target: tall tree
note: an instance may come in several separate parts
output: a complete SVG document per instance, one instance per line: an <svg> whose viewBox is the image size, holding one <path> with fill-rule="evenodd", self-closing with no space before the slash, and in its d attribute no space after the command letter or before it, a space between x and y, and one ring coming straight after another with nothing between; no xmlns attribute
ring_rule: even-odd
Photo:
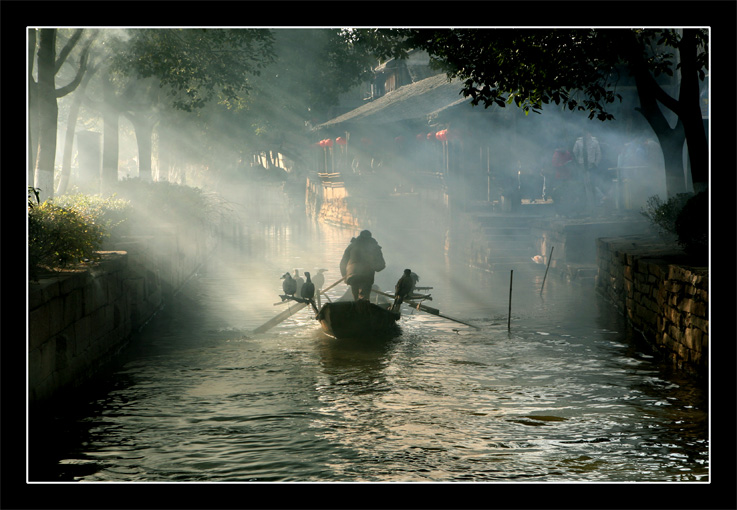
<svg viewBox="0 0 737 510"><path fill-rule="evenodd" d="M151 179L151 155L150 148L153 127L158 120L156 110L160 108L171 108L193 113L212 101L229 107L236 107L250 91L252 78L260 73L262 68L273 60L272 36L269 30L247 29L135 29L127 31L128 38L117 43L119 50L111 59L110 72L126 78L128 86L139 88L138 93L132 93L128 100L145 98L149 102L144 114L139 107L140 103L129 102L121 105L121 109L133 122L139 147L139 176L144 179ZM151 79L161 88L162 94L151 92Z"/></svg>
<svg viewBox="0 0 737 510"><path fill-rule="evenodd" d="M56 49L57 29L40 29L37 36L29 37L29 54L34 51L30 46L37 47L36 65L37 81L32 76L33 65L29 66L29 113L37 122L38 134L32 145L35 155L33 176L29 175L29 182L41 190L39 196L42 201L53 196L54 171L55 165L58 113L57 99L70 93L77 88L85 72L90 41L88 40L82 52L75 77L66 85L57 89L55 77L82 36L83 29L76 29L57 56Z"/></svg>
<svg viewBox="0 0 737 510"><path fill-rule="evenodd" d="M669 196L686 190L682 157L684 140L688 145L694 189L704 189L708 182L708 155L705 129L700 114L699 81L704 78L708 60L708 32L701 29L670 30L600 29L506 29L362 29L345 33L352 42L366 45L383 58L404 58L408 49L419 48L427 50L436 66L464 82L463 94L472 98L472 104L505 106L513 104L527 111L539 111L551 103L573 110L588 111L590 119L609 120L613 118L609 106L622 96L616 92L623 78L619 71L625 69L636 83L640 104L638 110L652 127L663 149ZM679 96L673 98L662 84L662 75L673 76L680 71ZM660 106L676 115L676 125L671 128Z"/></svg>

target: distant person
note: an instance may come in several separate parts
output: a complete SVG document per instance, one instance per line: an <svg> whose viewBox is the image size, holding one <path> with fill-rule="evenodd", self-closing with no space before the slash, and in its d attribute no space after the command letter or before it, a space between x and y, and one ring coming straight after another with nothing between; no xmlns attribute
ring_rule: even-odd
<svg viewBox="0 0 737 510"><path fill-rule="evenodd" d="M345 250L340 265L341 274L351 289L354 300L370 300L370 294L376 272L383 270L386 266L381 247L373 237L370 231L364 229L358 237L352 238L349 245Z"/></svg>
<svg viewBox="0 0 737 510"><path fill-rule="evenodd" d="M568 181L571 177L571 170L573 158L569 150L559 145L554 151L552 159L552 165L554 173L553 177L556 182L561 181Z"/></svg>
<svg viewBox="0 0 737 510"><path fill-rule="evenodd" d="M581 171L581 175L585 190L587 206L590 208L594 206L595 202L595 195L599 177L598 172L598 167L601 161L601 149L598 141L587 129L582 137L579 137L576 141L573 148L573 153Z"/></svg>

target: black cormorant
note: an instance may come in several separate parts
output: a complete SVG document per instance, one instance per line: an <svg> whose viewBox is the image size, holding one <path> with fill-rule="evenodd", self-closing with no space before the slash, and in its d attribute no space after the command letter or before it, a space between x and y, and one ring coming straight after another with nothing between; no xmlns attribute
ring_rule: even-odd
<svg viewBox="0 0 737 510"><path fill-rule="evenodd" d="M281 277L284 281L282 285L283 291L285 295L290 296L294 296L297 291L297 282L292 278L291 274L287 272Z"/></svg>
<svg viewBox="0 0 737 510"><path fill-rule="evenodd" d="M311 304L316 313L318 312L317 308L314 301L315 289L315 285L311 280L309 271L304 273L306 280L302 286L300 292L300 296Z"/></svg>
<svg viewBox="0 0 737 510"><path fill-rule="evenodd" d="M413 290L415 286L415 282L410 269L405 269L403 274L395 286L395 299L392 307L392 311L398 312L399 307L404 300Z"/></svg>

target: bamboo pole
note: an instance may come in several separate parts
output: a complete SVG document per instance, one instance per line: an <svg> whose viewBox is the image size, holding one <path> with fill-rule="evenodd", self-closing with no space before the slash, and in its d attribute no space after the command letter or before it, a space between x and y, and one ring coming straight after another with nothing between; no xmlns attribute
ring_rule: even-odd
<svg viewBox="0 0 737 510"><path fill-rule="evenodd" d="M298 302L296 306L292 307L284 311L254 330L253 333L262 333L270 329L299 311L306 307L308 303L307 302L303 303ZM344 278L342 278L323 290L323 293L331 289L336 286L344 280Z"/></svg>
<svg viewBox="0 0 737 510"><path fill-rule="evenodd" d="M472 327L476 329L480 329L479 327L469 323L460 320L455 318L450 317L441 313L438 309L431 307L409 300L405 300L403 303L418 310L426 312L454 322L456 322ZM389 297L393 298L395 296L375 289L372 289L372 292ZM419 296L423 298L423 296Z"/></svg>
<svg viewBox="0 0 737 510"><path fill-rule="evenodd" d="M552 258L552 254L553 252L554 246L551 246L551 248L544 277L541 287L540 292L541 296L543 291L543 290L545 282L548 272Z"/></svg>
<svg viewBox="0 0 737 510"><path fill-rule="evenodd" d="M508 330L512 329L511 328L511 305L512 299L513 277L513 270L511 270L510 279L509 301L508 322Z"/></svg>

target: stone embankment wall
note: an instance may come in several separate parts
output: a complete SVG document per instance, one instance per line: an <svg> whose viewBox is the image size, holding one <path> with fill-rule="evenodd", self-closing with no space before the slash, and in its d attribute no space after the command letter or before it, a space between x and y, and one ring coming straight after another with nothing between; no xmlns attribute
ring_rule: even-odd
<svg viewBox="0 0 737 510"><path fill-rule="evenodd" d="M709 267L696 267L687 265L687 259L678 247L647 236L618 237L597 239L598 263L597 290L623 312L632 326L640 332L657 353L670 360L677 369L696 374L706 374L708 368L709 284Z"/></svg>
<svg viewBox="0 0 737 510"><path fill-rule="evenodd" d="M180 288L206 259L215 243L212 233L200 228L168 228L152 235L132 238L116 246L120 250L101 252L102 260L88 269L61 273L29 283L28 302L28 392L31 405L46 401L62 393L74 389L91 380L101 369L114 360L129 343L133 333L140 329L160 308L167 298Z"/></svg>

